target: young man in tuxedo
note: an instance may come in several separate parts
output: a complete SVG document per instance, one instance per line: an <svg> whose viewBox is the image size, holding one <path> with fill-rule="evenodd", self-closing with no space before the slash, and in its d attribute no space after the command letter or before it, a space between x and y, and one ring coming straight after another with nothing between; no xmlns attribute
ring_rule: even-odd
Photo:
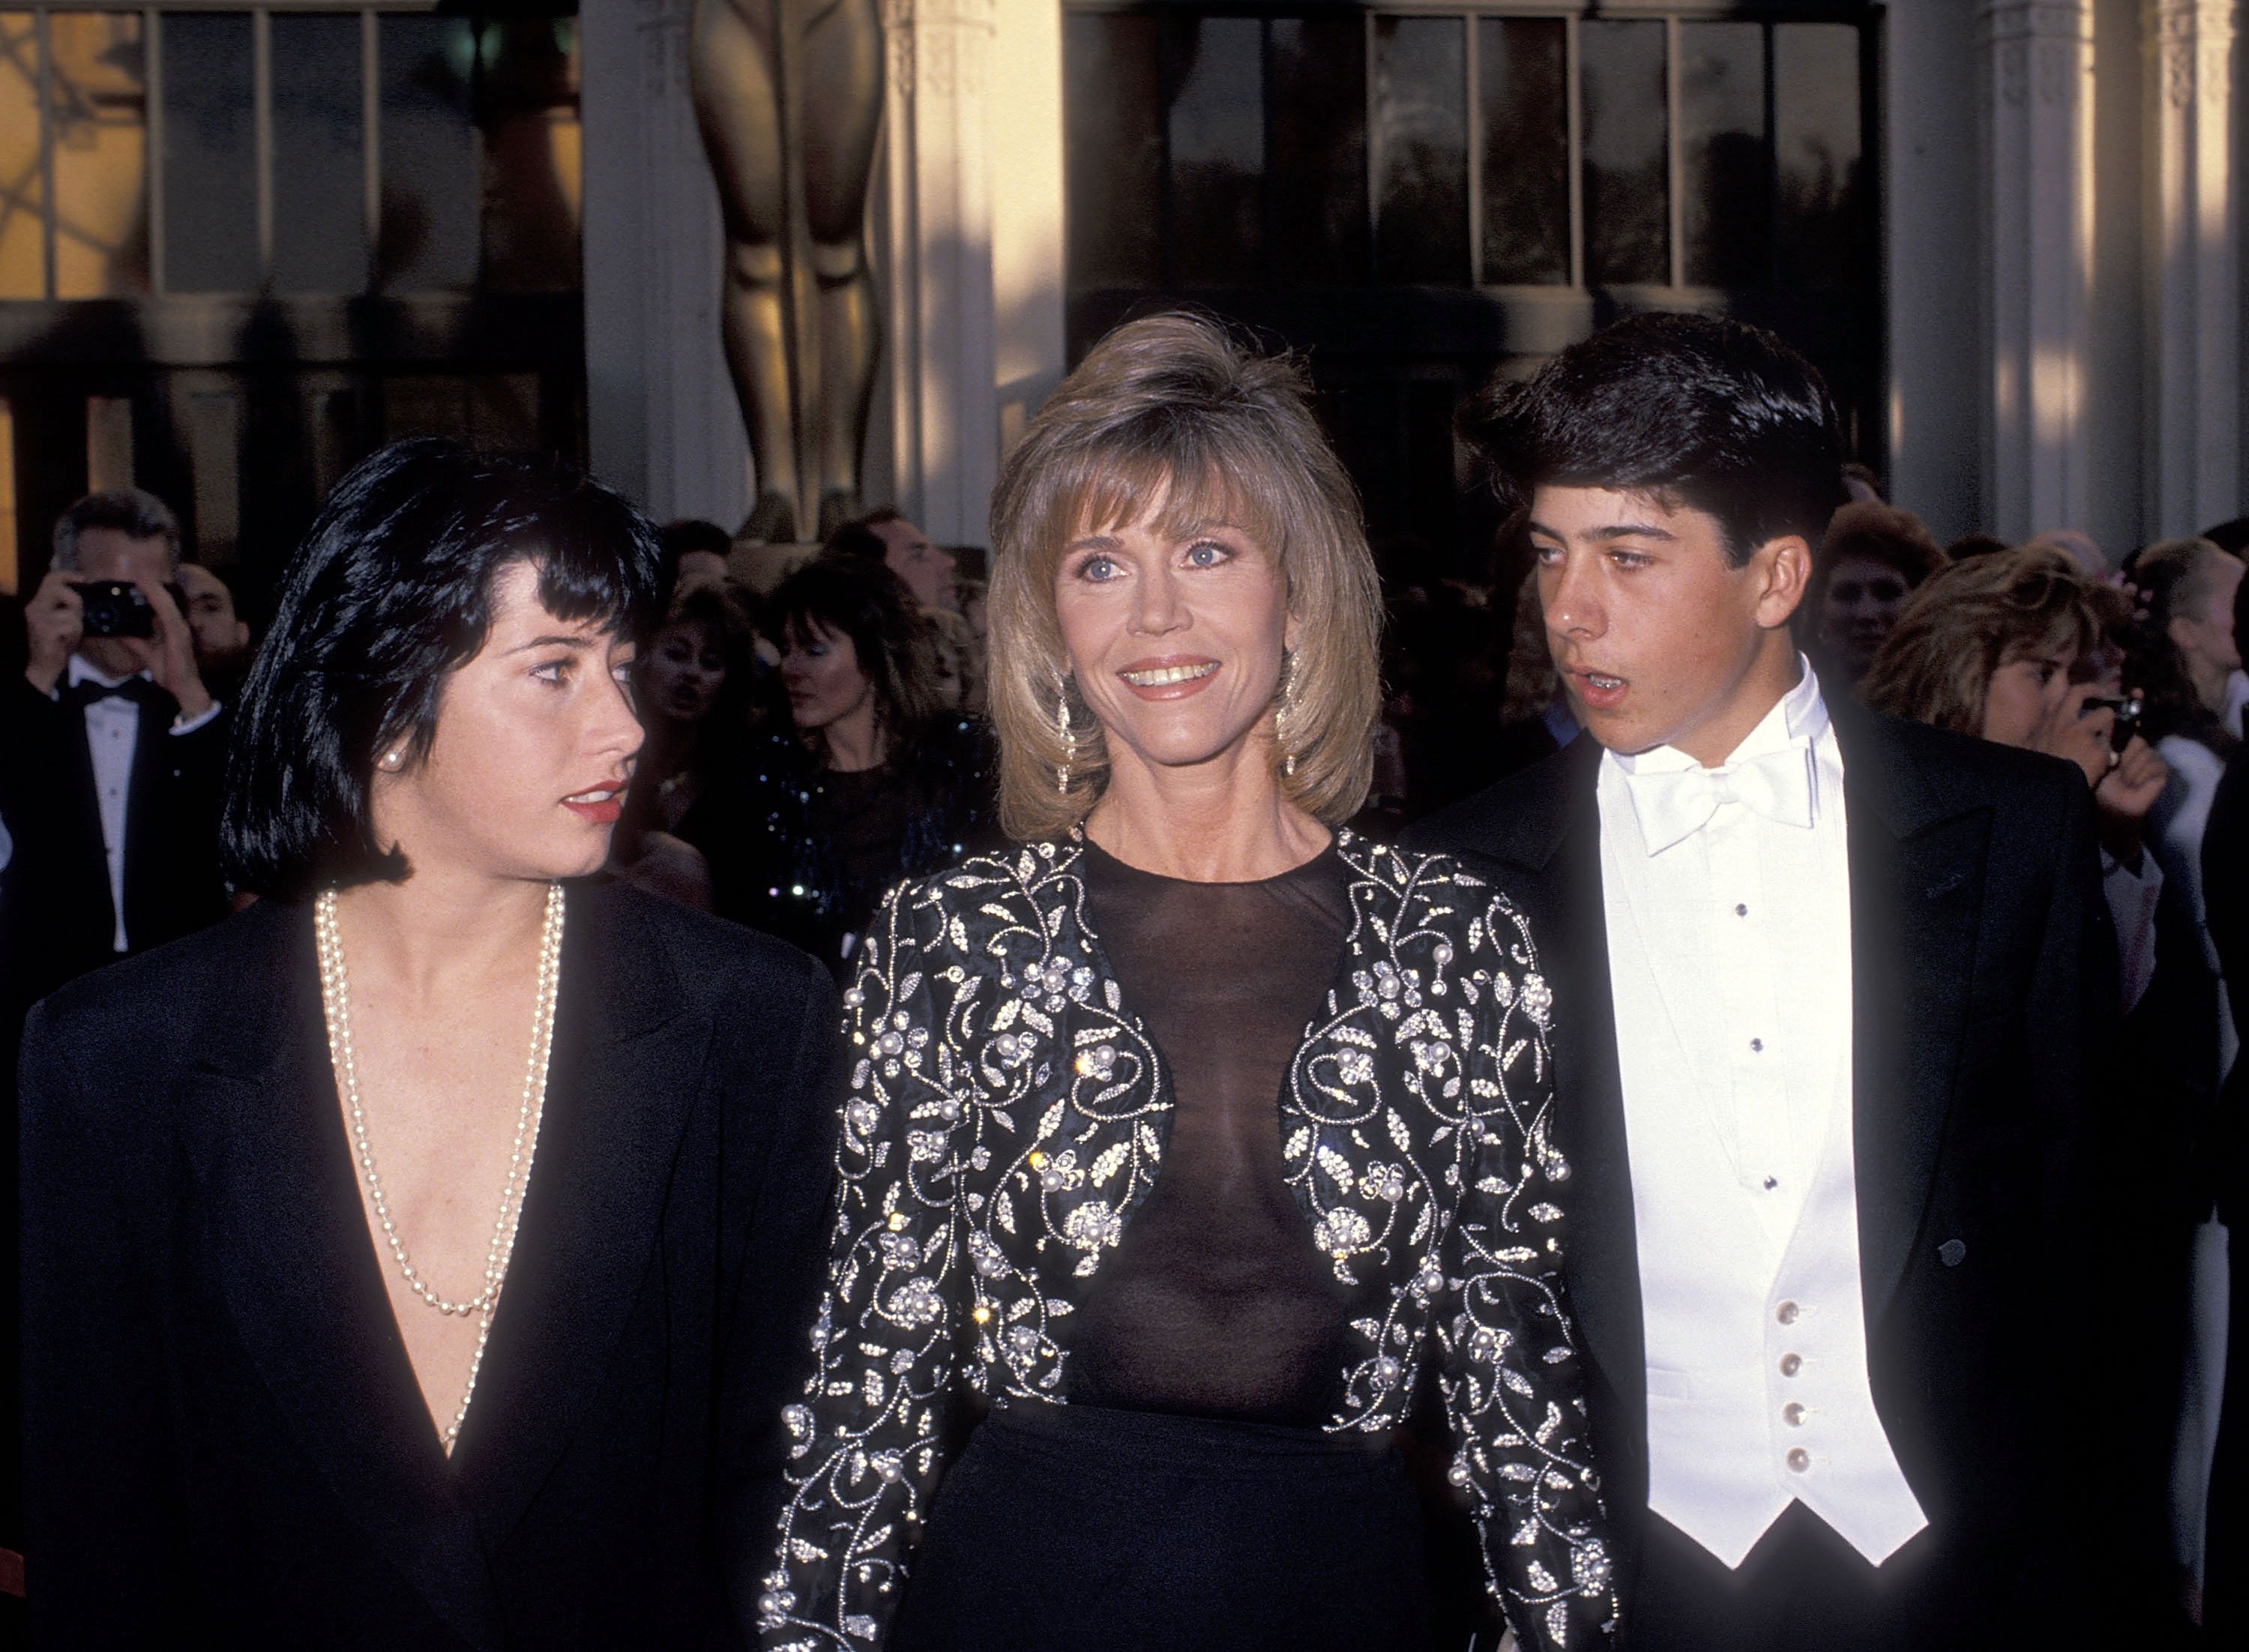
<svg viewBox="0 0 2249 1652"><path fill-rule="evenodd" d="M228 719L198 674L193 634L174 590L180 558L180 527L162 501L138 490L121 490L82 498L57 524L52 566L24 609L29 661L0 709L16 730L7 742L10 765L19 771L9 824L15 843L9 882L15 988L23 1007L77 974L183 935L225 915L228 903L217 846ZM86 585L121 580L147 604L146 634L96 634L88 629Z"/></svg>
<svg viewBox="0 0 2249 1652"><path fill-rule="evenodd" d="M2063 762L1874 716L1823 691L1790 634L1821 530L1843 496L1838 417L1816 371L1770 334L1706 318L1650 314L1620 323L1563 353L1527 383L1493 386L1462 421L1531 544L1550 648L1586 738L1419 827L1417 846L1475 855L1526 908L1554 991L1557 1144L1575 1172L1566 1255L1619 1566L1627 1652L1780 1652L2148 1643L2163 1523L2124 1306L2105 1289L2085 1104L2116 1000L2085 781Z"/></svg>

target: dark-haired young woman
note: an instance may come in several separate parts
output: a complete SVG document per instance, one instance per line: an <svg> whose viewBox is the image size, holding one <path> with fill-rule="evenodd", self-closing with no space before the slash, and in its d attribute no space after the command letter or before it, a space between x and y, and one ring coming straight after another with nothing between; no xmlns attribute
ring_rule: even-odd
<svg viewBox="0 0 2249 1652"><path fill-rule="evenodd" d="M768 1417L815 1291L838 1005L818 968L788 948L587 876L600 868L643 737L623 685L658 593L658 553L650 527L615 494L568 476L418 441L377 454L341 483L286 574L275 626L240 704L224 833L235 879L266 898L215 929L73 984L33 1013L23 1068L28 1546L31 1621L53 1646L684 1647L725 1644L754 1613L735 1575L770 1528Z"/></svg>
<svg viewBox="0 0 2249 1652"><path fill-rule="evenodd" d="M782 648L781 674L794 729L768 743L757 757L745 832L746 877L729 883L713 862L720 911L794 942L844 975L884 893L904 879L930 874L995 842L991 747L981 721L943 710L936 683L936 635L898 578L877 566L824 556L796 571L774 591L765 622Z"/></svg>

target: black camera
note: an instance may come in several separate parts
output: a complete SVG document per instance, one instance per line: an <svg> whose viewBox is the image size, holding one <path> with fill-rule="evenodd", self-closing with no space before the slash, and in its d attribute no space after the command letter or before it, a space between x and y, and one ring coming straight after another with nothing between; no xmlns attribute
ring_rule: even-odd
<svg viewBox="0 0 2249 1652"><path fill-rule="evenodd" d="M123 580L85 580L73 582L82 601L82 636L90 637L152 638L155 634L155 614L149 602L136 584ZM185 592L175 583L165 586L184 615L186 606Z"/></svg>
<svg viewBox="0 0 2249 1652"><path fill-rule="evenodd" d="M91 580L74 582L82 603L82 634L86 637L154 637L155 628L154 609L137 586L124 580Z"/></svg>
<svg viewBox="0 0 2249 1652"><path fill-rule="evenodd" d="M2138 732L2144 710L2144 700L2136 696L2122 698L2088 698L2081 706L2080 716L2087 716L2103 708L2114 713L2111 734L2112 750L2121 754Z"/></svg>

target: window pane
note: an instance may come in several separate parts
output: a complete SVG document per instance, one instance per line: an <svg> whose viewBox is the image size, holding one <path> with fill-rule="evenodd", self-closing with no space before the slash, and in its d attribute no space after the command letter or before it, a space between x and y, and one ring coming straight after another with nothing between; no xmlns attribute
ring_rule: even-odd
<svg viewBox="0 0 2249 1652"><path fill-rule="evenodd" d="M1375 28L1375 113L1378 162L1376 255L1377 278L1386 283L1464 284L1468 281L1464 21L1459 19L1379 17Z"/></svg>
<svg viewBox="0 0 2249 1652"><path fill-rule="evenodd" d="M169 14L162 18L164 146L165 284L174 292L250 291L259 286L251 17L247 15Z"/></svg>
<svg viewBox="0 0 2249 1652"><path fill-rule="evenodd" d="M1570 244L1565 23L1558 19L1485 19L1479 21L1480 92L1484 133L1482 281L1493 284L1566 284L1570 278Z"/></svg>
<svg viewBox="0 0 2249 1652"><path fill-rule="evenodd" d="M0 298L38 298L45 297L44 259L44 198L39 146L39 49L37 17L30 13L0 13Z"/></svg>
<svg viewBox="0 0 2249 1652"><path fill-rule="evenodd" d="M503 291L574 291L580 284L581 144L574 21L537 17L485 24L479 36L483 72L478 87L478 124L485 135L484 169L483 279L486 287Z"/></svg>
<svg viewBox="0 0 2249 1652"><path fill-rule="evenodd" d="M377 283L387 290L424 291L468 287L478 265L480 189L470 93L475 52L471 24L466 18L386 14L379 19L381 218L377 245Z"/></svg>
<svg viewBox="0 0 2249 1652"><path fill-rule="evenodd" d="M1847 24L1780 24L1774 29L1778 234L1781 278L1785 284L1819 287L1851 287L1870 284L1872 278L1861 153L1858 31Z"/></svg>
<svg viewBox="0 0 2249 1652"><path fill-rule="evenodd" d="M1069 279L1073 289L1145 288L1160 286L1163 143L1157 19L1147 16L1075 14L1064 17Z"/></svg>
<svg viewBox="0 0 2249 1652"><path fill-rule="evenodd" d="M1583 83L1583 140L1586 278L1589 284L1667 282L1669 275L1665 26L1661 22L1587 22L1580 25Z"/></svg>
<svg viewBox="0 0 2249 1652"><path fill-rule="evenodd" d="M1261 188L1263 169L1262 25L1255 18L1173 19L1168 33L1173 94L1169 114L1175 277L1186 286L1248 286L1257 282L1262 253Z"/></svg>
<svg viewBox="0 0 2249 1652"><path fill-rule="evenodd" d="M148 242L147 212L148 111L143 18L134 13L56 13L50 16L48 41L53 126L57 297L72 298L134 295L148 291Z"/></svg>
<svg viewBox="0 0 2249 1652"><path fill-rule="evenodd" d="M1689 284L1729 286L1764 285L1769 278L1770 240L1768 154L1765 127L1763 26L1753 23L1682 24L1680 76L1685 280Z"/></svg>
<svg viewBox="0 0 2249 1652"><path fill-rule="evenodd" d="M367 284L361 24L357 15L334 16L277 13L271 19L274 284L282 291L356 292Z"/></svg>
<svg viewBox="0 0 2249 1652"><path fill-rule="evenodd" d="M1267 190L1274 254L1269 264L1271 280L1283 286L1359 285L1366 280L1369 251L1364 26L1358 16L1274 18L1269 25L1270 141Z"/></svg>

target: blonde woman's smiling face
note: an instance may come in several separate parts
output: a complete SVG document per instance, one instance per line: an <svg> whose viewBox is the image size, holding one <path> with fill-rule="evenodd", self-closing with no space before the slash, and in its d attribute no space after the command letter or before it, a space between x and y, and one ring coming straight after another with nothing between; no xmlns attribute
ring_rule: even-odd
<svg viewBox="0 0 2249 1652"><path fill-rule="evenodd" d="M1292 634L1285 579L1273 552L1248 530L1226 523L1168 524L1159 498L1136 522L1081 535L1066 547L1056 572L1056 614L1079 696L1104 730L1111 764L1173 770L1211 763L1241 752L1254 739L1270 738L1270 711Z"/></svg>

